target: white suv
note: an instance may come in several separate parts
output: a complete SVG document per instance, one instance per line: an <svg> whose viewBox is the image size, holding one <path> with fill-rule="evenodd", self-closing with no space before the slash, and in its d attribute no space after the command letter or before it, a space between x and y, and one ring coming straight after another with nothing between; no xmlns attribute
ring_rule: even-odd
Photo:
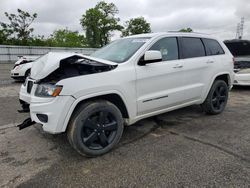
<svg viewBox="0 0 250 188"><path fill-rule="evenodd" d="M43 130L53 134L67 132L70 144L81 154L93 156L104 154L113 148L119 141L122 135L124 125L130 125L142 119L194 104L200 104L207 114L219 114L224 110L228 97L228 92L231 87L233 79L233 58L224 43L210 36L191 33L156 33L131 36L117 40L89 56L72 53L49 53L33 63L31 74L22 87L20 93L20 100L23 104L30 103L30 118L24 121L19 127L21 129L35 123L42 124Z"/></svg>

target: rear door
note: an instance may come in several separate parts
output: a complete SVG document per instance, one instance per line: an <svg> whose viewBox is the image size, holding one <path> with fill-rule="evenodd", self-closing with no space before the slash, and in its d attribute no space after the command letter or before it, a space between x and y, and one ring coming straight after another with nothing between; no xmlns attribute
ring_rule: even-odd
<svg viewBox="0 0 250 188"><path fill-rule="evenodd" d="M202 38L190 37L180 37L179 40L180 40L181 52L181 57L183 60L183 73L184 85L186 86L185 91L186 91L185 100L190 102L198 100L197 101L201 99L203 93L206 89L207 83L211 78L210 79L209 74L212 65L213 65L214 61L213 57L207 57L204 45L201 39Z"/></svg>
<svg viewBox="0 0 250 188"><path fill-rule="evenodd" d="M220 72L224 72L226 67L231 64L232 59L230 57L228 60L228 55L225 59L225 53L219 42L213 39L207 39L203 38L202 40L205 47L207 57L208 57L207 61L206 61L209 66L207 70L207 74L206 85L209 86L210 86L210 84L213 80L215 75L216 75ZM208 89L210 89L209 87Z"/></svg>

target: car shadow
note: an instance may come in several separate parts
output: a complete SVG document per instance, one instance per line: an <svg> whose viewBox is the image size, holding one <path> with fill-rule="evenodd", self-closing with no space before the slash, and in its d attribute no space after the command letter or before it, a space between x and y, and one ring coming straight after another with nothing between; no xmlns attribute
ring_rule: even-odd
<svg viewBox="0 0 250 188"><path fill-rule="evenodd" d="M130 126L125 126L124 129L123 135L119 143L115 149L110 152L112 152L119 148L136 142L144 138L155 131L159 128L166 129L172 128L181 124L187 121L192 121L192 119L200 116L204 114L201 109L199 105L194 105L188 107L176 110L159 115L148 118L141 120L134 124ZM82 156L77 153L70 145L67 139L67 134L65 133L56 135L52 135L44 132L40 126L35 126L39 132L39 134L42 134L44 138L50 140L51 143L52 141L54 146L51 150L55 150L64 158L62 159L82 160Z"/></svg>

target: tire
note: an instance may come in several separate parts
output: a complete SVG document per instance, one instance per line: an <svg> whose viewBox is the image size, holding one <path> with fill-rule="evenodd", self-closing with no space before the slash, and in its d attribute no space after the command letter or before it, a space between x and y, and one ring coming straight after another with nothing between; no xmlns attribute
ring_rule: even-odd
<svg viewBox="0 0 250 188"><path fill-rule="evenodd" d="M124 126L123 119L122 115L119 109L113 104L107 101L103 100L98 100L96 101L92 101L82 104L74 113L69 123L67 131L67 136L70 144L76 151L82 155L88 156L92 157L102 155L108 152L113 148L114 148L119 141L122 135Z"/></svg>
<svg viewBox="0 0 250 188"><path fill-rule="evenodd" d="M208 114L213 115L219 114L223 112L226 106L228 98L228 94L229 90L227 85L225 81L221 80L215 80L211 88L205 101L204 102L201 106L204 111Z"/></svg>
<svg viewBox="0 0 250 188"><path fill-rule="evenodd" d="M28 69L25 73L24 80L30 75L31 69Z"/></svg>

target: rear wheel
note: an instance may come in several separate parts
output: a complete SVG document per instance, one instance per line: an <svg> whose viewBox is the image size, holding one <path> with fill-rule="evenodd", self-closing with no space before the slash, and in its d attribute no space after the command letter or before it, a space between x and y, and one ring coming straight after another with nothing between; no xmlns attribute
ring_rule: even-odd
<svg viewBox="0 0 250 188"><path fill-rule="evenodd" d="M70 143L81 155L96 156L104 154L111 150L119 141L122 135L123 131L123 118L121 113L117 107L113 104L107 101L94 101L83 104L74 114L71 120L67 131L68 139Z"/></svg>
<svg viewBox="0 0 250 188"><path fill-rule="evenodd" d="M201 105L203 109L206 113L214 115L223 112L224 109L227 103L228 97L228 91L229 93L228 87L225 81L221 80L215 80L215 81L212 86L206 99L202 105Z"/></svg>

